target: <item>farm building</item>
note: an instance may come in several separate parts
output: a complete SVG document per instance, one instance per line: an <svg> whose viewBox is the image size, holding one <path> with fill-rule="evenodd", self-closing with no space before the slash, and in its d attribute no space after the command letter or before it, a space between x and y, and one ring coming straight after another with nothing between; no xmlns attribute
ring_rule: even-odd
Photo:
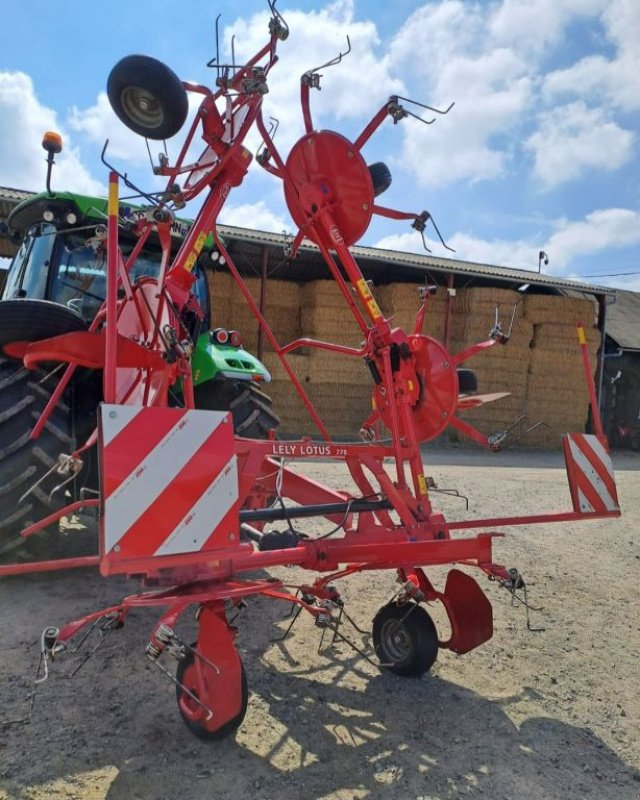
<svg viewBox="0 0 640 800"><path fill-rule="evenodd" d="M588 422L588 400L575 326L580 321L585 324L596 385L609 405L615 395L616 408L622 408L627 385L621 382L614 393L607 382L616 346L611 346L604 361L598 355L601 343L621 305L615 303L615 290L532 272L444 258L354 246L353 252L383 312L406 330L412 330L419 305L419 287L434 286L424 323L424 332L440 340L454 353L487 338L498 317L505 333L513 325L508 345L495 347L464 364L477 374L480 393L510 392L505 399L465 412L463 418L487 434L514 426L514 438L533 426L538 426L518 440L524 446L558 446L560 435L567 430L584 430ZM228 226L219 226L226 246L281 345L302 336L357 346L363 337L316 247L305 242L294 260L287 259L288 236ZM362 359L305 348L292 353L290 362L333 437L356 437L362 422L371 412L371 377ZM209 274L214 324L242 331L246 347L263 358L274 378L268 390L282 419L281 435L315 435L313 423L230 274L218 261ZM0 227L13 207L31 193L0 188ZM17 247L5 229L0 228L0 255L11 256ZM605 418L611 426L618 417L605 408Z"/></svg>

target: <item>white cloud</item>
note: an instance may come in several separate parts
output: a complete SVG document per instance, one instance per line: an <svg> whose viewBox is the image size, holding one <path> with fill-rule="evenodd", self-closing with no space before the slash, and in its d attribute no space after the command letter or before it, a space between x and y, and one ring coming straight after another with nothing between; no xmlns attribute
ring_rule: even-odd
<svg viewBox="0 0 640 800"><path fill-rule="evenodd" d="M111 107L105 92L100 92L93 106L82 110L75 106L71 109L69 117L69 126L74 130L82 133L91 141L102 147L108 138L109 142L107 158L123 159L133 164L148 164L148 155L144 143L144 139L129 130L117 117Z"/></svg>
<svg viewBox="0 0 640 800"><path fill-rule="evenodd" d="M480 6L466 4L457 0L445 0L439 3L422 6L409 17L391 44L392 61L398 68L415 70L421 90L420 100L436 106L455 101L456 105L448 117L438 118L434 126L426 127L412 120L403 121L403 143L397 164L411 171L423 186L441 186L460 179L479 180L501 177L509 169L511 153L505 139L511 135L532 103L532 61L515 48L496 40L492 33L490 14Z"/></svg>
<svg viewBox="0 0 640 800"><path fill-rule="evenodd" d="M577 222L561 218L553 223L553 232L545 239L540 237L516 240L493 239L486 240L459 232L448 238L448 244L457 250L453 258L466 261L538 271L538 251L543 250L549 254L550 262L545 271L552 274L572 276L580 272L579 266L582 256L592 256L630 247L640 244L640 212L622 208L612 208L593 211ZM424 253L419 236L413 233L385 237L376 243L375 247L411 252ZM609 272L604 256L602 272ZM435 247L433 252L443 254ZM617 286L622 282L618 279Z"/></svg>
<svg viewBox="0 0 640 800"><path fill-rule="evenodd" d="M219 217L220 224L225 224L265 231L281 233L291 227L291 222L287 223L284 219L270 210L262 200L253 204L225 205Z"/></svg>
<svg viewBox="0 0 640 800"><path fill-rule="evenodd" d="M553 262L562 268L574 263L583 255L593 255L640 244L640 212L622 208L612 208L592 211L582 221L574 222L563 220L557 222L555 231L550 237L544 248L549 254L553 254ZM603 268L603 272L609 271Z"/></svg>
<svg viewBox="0 0 640 800"><path fill-rule="evenodd" d="M288 40L277 45L281 62L274 67L268 78L269 91L264 100L264 117L276 117L280 123L275 144L284 158L290 147L304 132L300 102L300 78L303 73L330 60L346 49L346 39L349 35L352 50L339 65L321 70L321 91L311 89L311 111L315 128L321 127L322 120L331 115L339 119L368 119L391 94L403 94L403 82L392 75L389 56L381 52L380 41L375 24L371 20L355 21L353 0L339 0L315 12L287 11L285 15L291 31ZM232 34L236 36L236 61L251 57L267 41L268 15L260 12L247 20L240 18L225 30L225 40L229 41Z"/></svg>
<svg viewBox="0 0 640 800"><path fill-rule="evenodd" d="M90 194L104 194L105 190L102 184L94 179L81 161L79 153L57 118L55 111L43 105L37 98L31 78L26 73L1 71L0 76L0 140L2 144L0 151L0 184L11 187L32 190L44 189L46 174L46 155L41 146L43 132L47 130L57 131L63 136L64 146L63 152L55 157L56 165L53 172L52 187Z"/></svg>
<svg viewBox="0 0 640 800"><path fill-rule="evenodd" d="M538 129L525 143L525 147L535 155L535 174L550 188L580 176L585 169L593 168L609 171L617 169L630 159L633 153L634 135L610 120L602 109L589 109L581 100L571 104L553 109L540 115Z"/></svg>
<svg viewBox="0 0 640 800"><path fill-rule="evenodd" d="M593 101L601 102L629 111L640 109L640 94L638 90L637 77L640 71L640 50L637 45L640 40L640 6L636 0L611 0L605 6L601 19L607 39L615 46L615 54L612 59L599 54L586 56L570 67L552 72L545 77L543 87L544 96L551 99L559 95L572 95Z"/></svg>
<svg viewBox="0 0 640 800"><path fill-rule="evenodd" d="M608 0L534 0L505 0L495 8L491 15L488 28L496 42L507 43L511 46L536 54L540 54L561 42L566 25L576 18L596 15L606 8Z"/></svg>

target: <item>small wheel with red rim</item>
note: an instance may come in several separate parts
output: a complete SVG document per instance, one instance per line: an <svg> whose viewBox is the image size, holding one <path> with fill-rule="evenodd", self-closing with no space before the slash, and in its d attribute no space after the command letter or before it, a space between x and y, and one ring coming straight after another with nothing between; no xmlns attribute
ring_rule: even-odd
<svg viewBox="0 0 640 800"><path fill-rule="evenodd" d="M189 731L201 740L213 741L222 739L235 732L242 722L246 714L248 703L248 684L245 669L240 660L241 700L241 707L237 715L226 721L220 721L216 719L216 709L212 707L213 716L208 720L206 710L191 695L186 692L185 688L199 699L198 683L198 676L195 661L196 657L193 650L188 650L178 663L176 674L176 698L179 712ZM211 668L205 665L205 670Z"/></svg>
<svg viewBox="0 0 640 800"><path fill-rule="evenodd" d="M379 609L373 621L372 636L375 651L380 661L380 667L403 677L419 677L432 667L438 655L439 643L436 629L432 619L422 606L413 603L399 604L391 602Z"/></svg>

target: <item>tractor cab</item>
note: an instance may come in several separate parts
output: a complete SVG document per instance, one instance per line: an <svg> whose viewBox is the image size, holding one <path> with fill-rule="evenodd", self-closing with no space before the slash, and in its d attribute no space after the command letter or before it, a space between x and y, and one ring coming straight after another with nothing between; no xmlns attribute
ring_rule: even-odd
<svg viewBox="0 0 640 800"><path fill-rule="evenodd" d="M90 323L104 302L106 295L106 200L65 193L42 193L24 202L15 208L9 219L9 227L17 236L22 236L21 245L11 264L3 294L3 300L20 298L46 300L67 307ZM151 238L136 260L131 273L132 282L144 276L157 277L160 271L161 251L159 244ZM209 316L209 303L207 281L203 269L197 264L194 290L208 324ZM174 226L174 251L178 249L182 238L189 228L189 222L177 220ZM131 227L142 210L133 206L124 206L125 227L128 223ZM122 255L126 259L135 246L135 236L121 238Z"/></svg>

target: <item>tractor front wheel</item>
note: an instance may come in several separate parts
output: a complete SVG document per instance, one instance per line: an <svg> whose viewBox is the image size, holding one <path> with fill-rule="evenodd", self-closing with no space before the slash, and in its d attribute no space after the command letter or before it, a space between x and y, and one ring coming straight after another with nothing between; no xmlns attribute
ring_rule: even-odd
<svg viewBox="0 0 640 800"><path fill-rule="evenodd" d="M392 602L380 608L373 621L372 635L374 647L382 668L404 677L417 677L428 671L436 661L439 646L436 628L429 614L420 606L414 603L398 604Z"/></svg>
<svg viewBox="0 0 640 800"><path fill-rule="evenodd" d="M194 391L196 408L214 410L229 410L232 414L235 434L246 438L265 439L270 431L278 427L280 420L277 414L273 411L271 398L259 389L253 382L226 380L224 381L210 381L196 386Z"/></svg>

